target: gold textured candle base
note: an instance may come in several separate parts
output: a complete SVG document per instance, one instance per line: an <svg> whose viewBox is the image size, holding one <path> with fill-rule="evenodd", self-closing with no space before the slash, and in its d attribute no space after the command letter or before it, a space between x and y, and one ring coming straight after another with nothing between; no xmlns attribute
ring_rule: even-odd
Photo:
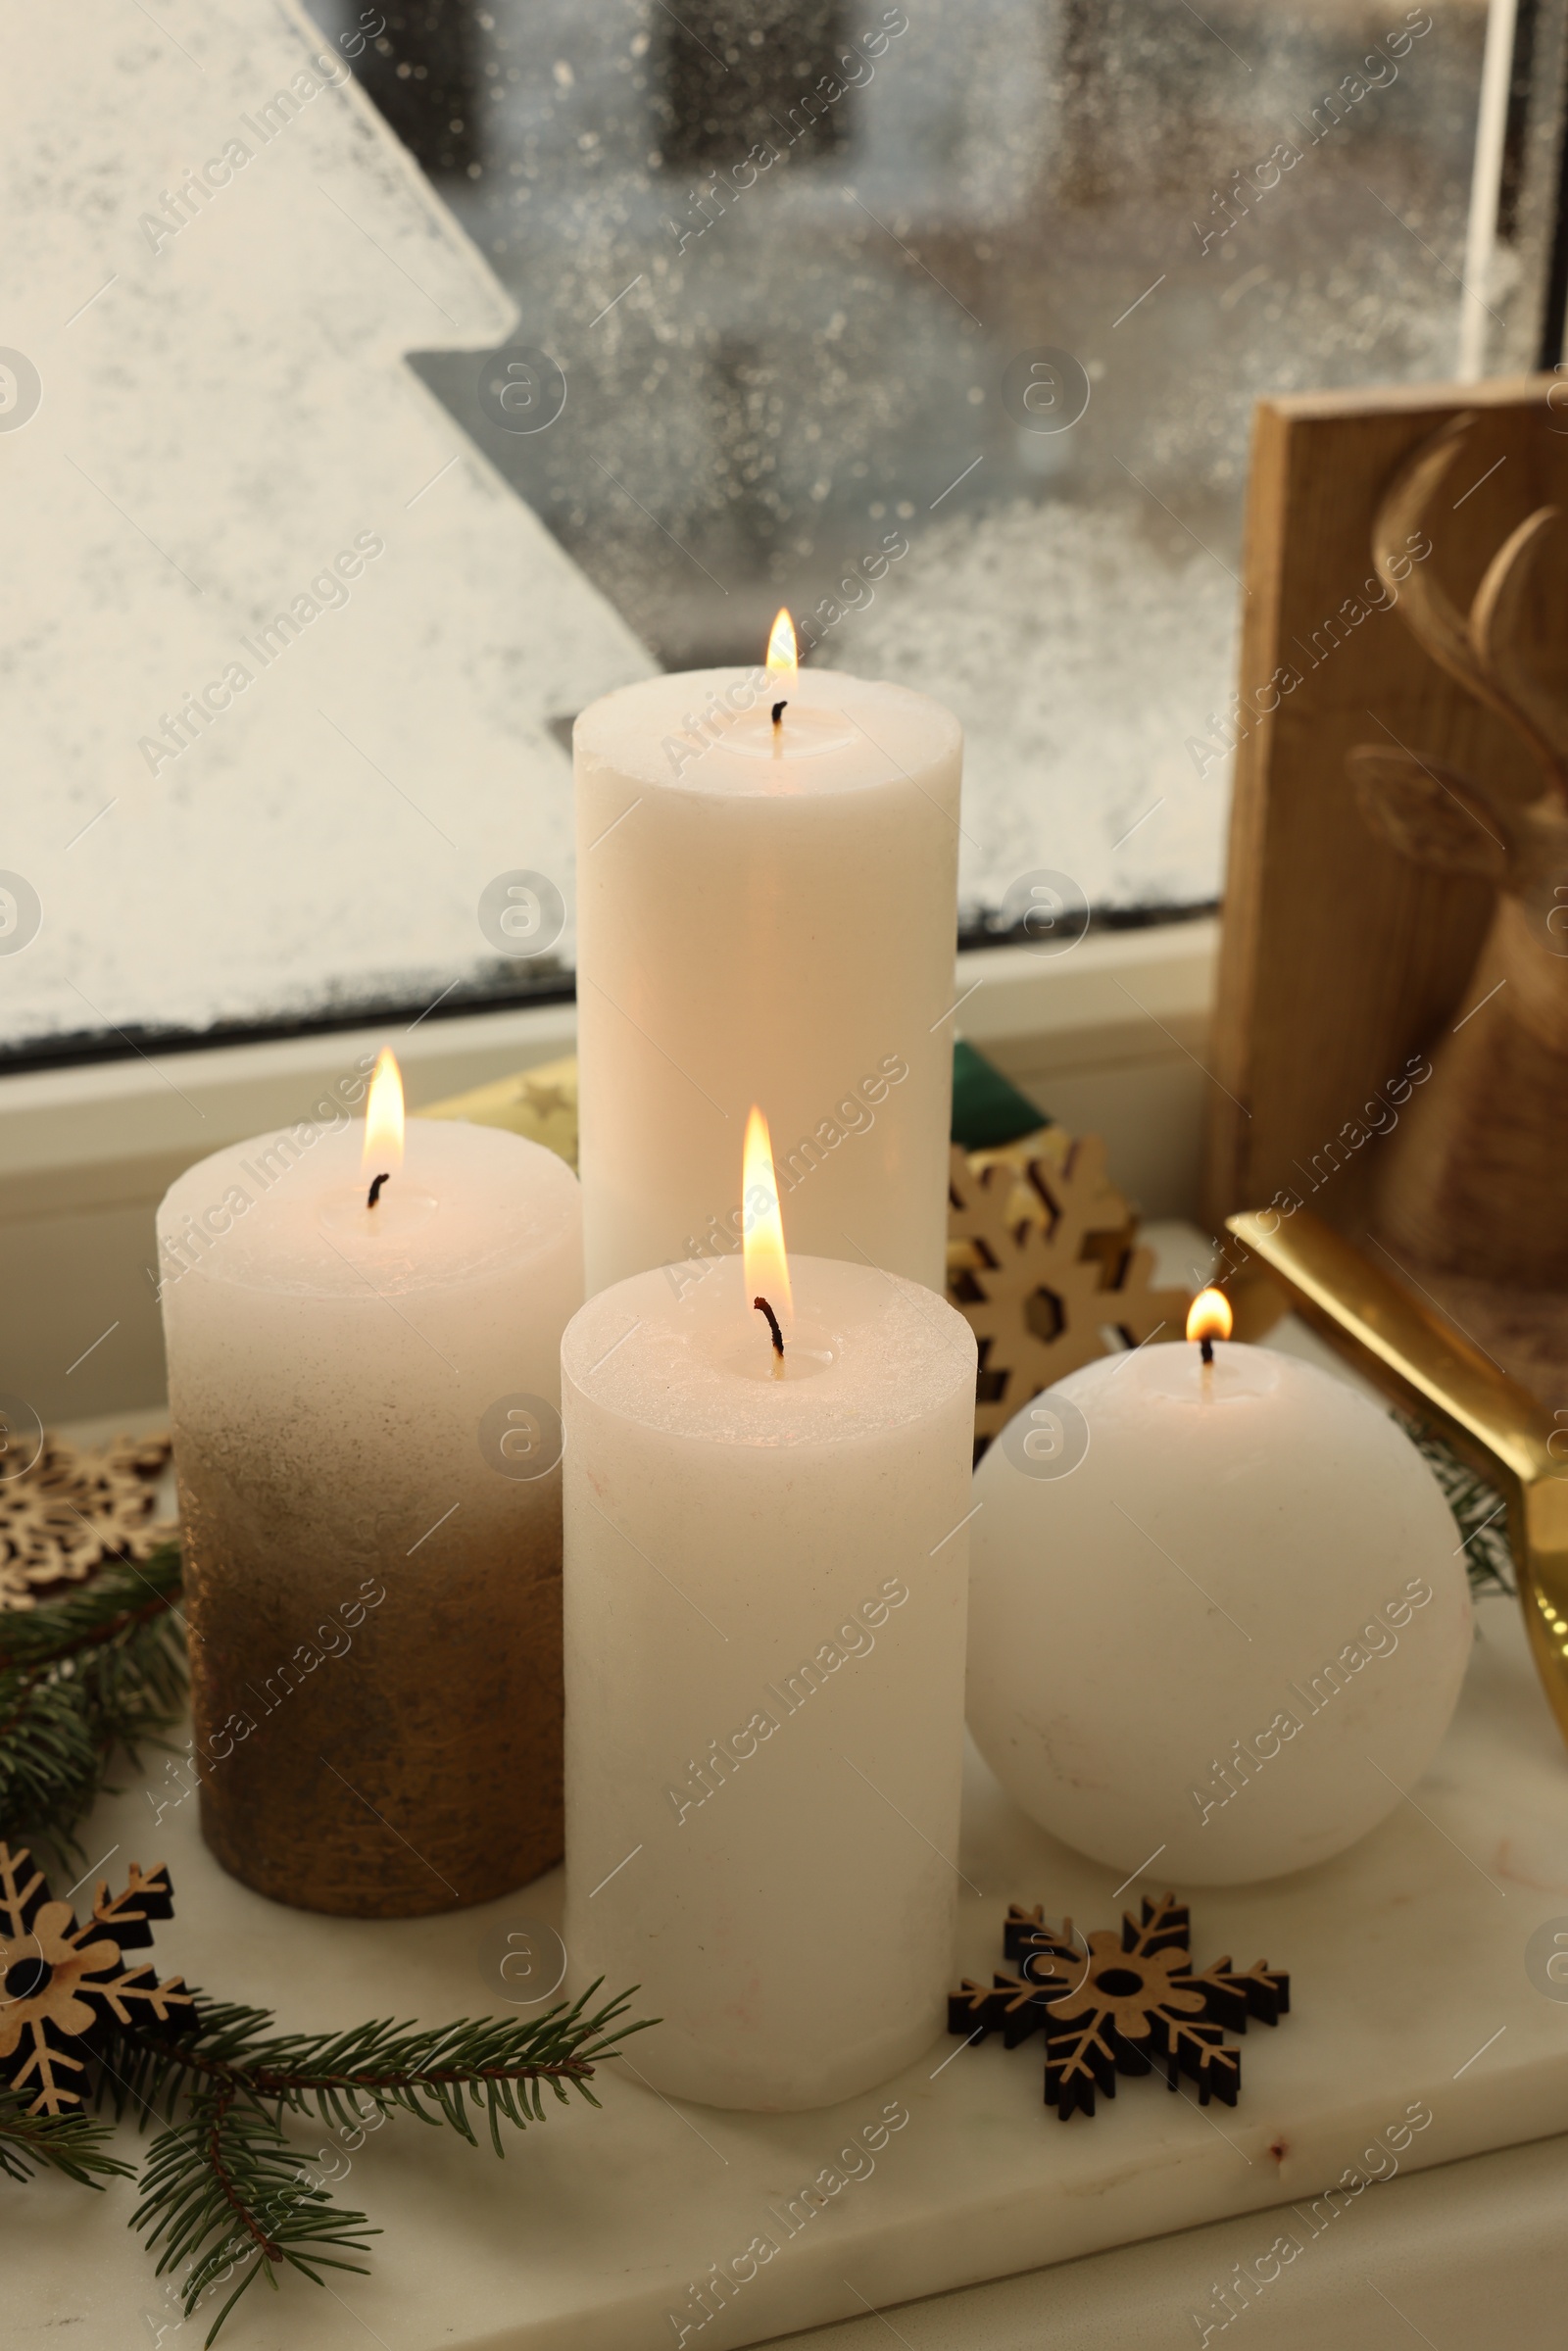
<svg viewBox="0 0 1568 2351"><path fill-rule="evenodd" d="M259 1892L295 1907L362 1918L411 1917L486 1902L523 1884L561 1859L564 1849L560 1470L509 1494L505 1525L460 1510L409 1551L388 1527L306 1533L299 1497L233 1492L213 1462L183 1462L181 1478L195 1740L203 1837L226 1871Z"/></svg>
<svg viewBox="0 0 1568 2351"><path fill-rule="evenodd" d="M1442 1428L1456 1447L1504 1496L1531 1650L1561 1734L1568 1740L1568 1431L1549 1415L1535 1396L1511 1379L1441 1315L1304 1208L1286 1218L1271 1209L1230 1216L1226 1225L1284 1287L1300 1315L1393 1399Z"/></svg>

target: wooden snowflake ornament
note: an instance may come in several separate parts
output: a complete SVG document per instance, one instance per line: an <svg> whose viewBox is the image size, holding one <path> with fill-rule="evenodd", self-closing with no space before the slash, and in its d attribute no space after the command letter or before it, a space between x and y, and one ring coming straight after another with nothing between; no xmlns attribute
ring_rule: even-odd
<svg viewBox="0 0 1568 2351"><path fill-rule="evenodd" d="M164 1867L146 1875L131 1863L124 1890L111 1898L107 1882L100 1880L91 1916L79 1927L68 1902L51 1898L47 1883L26 1854L0 1843L0 2076L36 2115L59 2115L81 2107L86 2062L113 2023L148 2026L172 2038L195 2030L199 2020L194 2000L177 1976L160 1983L150 1967L125 1964L124 1951L152 1943L151 1922L172 1916L172 1888Z"/></svg>
<svg viewBox="0 0 1568 2351"><path fill-rule="evenodd" d="M169 1437L116 1438L102 1452L83 1449L48 1433L33 1460L0 1480L0 1608L29 1608L87 1579L111 1559L143 1560L175 1534L174 1523L156 1517L157 1486L172 1452Z"/></svg>
<svg viewBox="0 0 1568 2351"><path fill-rule="evenodd" d="M1182 1333L1189 1295L1152 1288L1153 1253L1135 1245L1136 1219L1106 1175L1104 1143L1093 1136L1075 1140L1050 1127L1007 1151L967 1155L955 1146L950 1170L948 1296L973 1328L980 1348L975 1424L977 1456L1022 1406L1065 1375L1108 1351Z"/></svg>
<svg viewBox="0 0 1568 2351"><path fill-rule="evenodd" d="M949 2031L974 2040L999 2031L1010 2049L1041 2030L1045 2039L1045 2099L1064 2122L1076 2111L1094 2116L1097 2092L1114 2097L1117 2075L1148 2075L1159 2064L1173 2092L1183 2072L1197 2083L1202 2106L1213 2097L1234 2106L1241 2085L1241 2054L1226 2042L1225 2033L1245 2033L1250 2018L1273 2026L1290 2010L1289 1976L1258 1961L1247 1972L1234 1970L1228 1955L1200 1973L1192 1966L1190 1912L1167 1893L1157 1904L1143 1900L1141 1924L1124 1914L1122 1928L1076 1936L1069 1917L1058 1934L1046 1923L1042 1909L1009 1908L1004 1932L1004 1956L1015 1964L1017 1975L996 1974L990 1988L967 1979L949 1997Z"/></svg>

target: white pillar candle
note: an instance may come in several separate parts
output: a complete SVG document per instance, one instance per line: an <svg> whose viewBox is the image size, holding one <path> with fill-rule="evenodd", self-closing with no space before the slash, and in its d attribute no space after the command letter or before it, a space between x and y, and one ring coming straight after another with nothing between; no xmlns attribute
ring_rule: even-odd
<svg viewBox="0 0 1568 2351"><path fill-rule="evenodd" d="M559 1351L562 1331L581 1297L579 1191L571 1171L549 1151L498 1130L414 1119L403 1165L382 1146L363 1170L364 1123L307 1126L250 1140L201 1161L171 1188L158 1218L172 1417L187 1564L195 1730L204 1835L226 1869L276 1899L363 1916L449 1909L499 1894L560 1858L561 1821ZM374 1208L367 1206L367 1177L392 1169Z"/></svg>
<svg viewBox="0 0 1568 2351"><path fill-rule="evenodd" d="M1458 1536L1434 1477L1387 1413L1344 1382L1278 1350L1216 1341L1206 1365L1196 1343L1158 1344L1083 1367L1020 1411L979 1464L969 1647L969 1719L977 1743L1009 1793L1045 1828L1122 1875L1148 1871L1158 1885L1224 1885L1271 1878L1326 1860L1371 1830L1420 1778L1447 1728L1471 1648L1471 1606Z"/></svg>
<svg viewBox="0 0 1568 2351"><path fill-rule="evenodd" d="M745 1269L733 1259L643 1274L599 1294L574 1317L564 1342L568 1866L566 1945L578 1978L639 1984L639 2010L663 2021L637 2040L636 2065L661 2090L722 2106L784 2110L834 2102L885 2078L941 2034L956 1894L975 1342L961 1317L923 1288L861 1265L794 1256L781 1376Z"/></svg>
<svg viewBox="0 0 1568 2351"><path fill-rule="evenodd" d="M588 1294L645 1268L736 1245L741 1135L754 1099L769 1118L796 1249L881 1265L941 1291L945 1262L961 734L954 715L920 694L833 672L714 670L660 677L612 693L575 723L579 1088Z"/></svg>

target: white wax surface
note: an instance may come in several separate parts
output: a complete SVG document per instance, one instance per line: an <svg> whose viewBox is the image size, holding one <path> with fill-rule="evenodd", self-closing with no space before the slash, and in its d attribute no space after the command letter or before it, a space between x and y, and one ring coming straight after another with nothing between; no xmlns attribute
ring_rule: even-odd
<svg viewBox="0 0 1568 2351"><path fill-rule="evenodd" d="M1118 1871L1144 1868L1180 1886L1265 1879L1328 1858L1373 1828L1421 1775L1447 1727L1470 1652L1472 1608L1453 1520L1425 1462L1381 1408L1312 1366L1261 1347L1218 1343L1210 1375L1193 1345L1178 1342L1101 1360L1067 1377L990 1447L977 1472L968 1711L976 1741L1011 1795L1049 1830ZM1015 1448L1031 1412L1055 1398L1076 1406L1089 1430L1088 1451L1065 1475L1028 1475Z"/></svg>
<svg viewBox="0 0 1568 2351"><path fill-rule="evenodd" d="M828 2103L883 2079L941 2034L956 1887L975 1341L959 1315L922 1288L864 1267L792 1256L796 1316L786 1333L787 1379L771 1378L769 1339L734 1262L715 1263L680 1296L661 1270L593 1297L564 1336L567 1948L575 1978L639 1984L638 2010L664 2020L637 2040L635 2064L662 2090L721 2105L785 2109Z"/></svg>
<svg viewBox="0 0 1568 2351"><path fill-rule="evenodd" d="M947 1166L961 737L955 717L925 696L829 671L803 671L790 693L775 758L765 686L752 710L724 718L705 747L683 727L723 695L755 694L754 672L716 670L661 677L612 693L576 721L579 1083L588 1291L695 1253L739 1209L745 1115L755 1101L769 1119L791 1249L881 1265L941 1290L945 1260Z"/></svg>
<svg viewBox="0 0 1568 2351"><path fill-rule="evenodd" d="M399 1502L417 1516L423 1495L493 1512L497 1500L476 1436L482 1411L512 1390L559 1397L559 1336L580 1294L578 1188L570 1170L551 1151L499 1130L410 1119L406 1159L370 1211L361 1169L362 1122L301 1142L308 1129L256 1138L202 1160L172 1187L159 1211L160 1260L172 1412L185 1430L226 1428L230 1442L288 1460L334 1513L341 1497L360 1497L378 1517Z"/></svg>

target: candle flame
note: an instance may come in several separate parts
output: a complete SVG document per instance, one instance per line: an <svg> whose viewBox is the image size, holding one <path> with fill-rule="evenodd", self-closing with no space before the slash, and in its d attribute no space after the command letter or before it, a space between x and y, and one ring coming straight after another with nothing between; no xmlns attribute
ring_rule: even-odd
<svg viewBox="0 0 1568 2351"><path fill-rule="evenodd" d="M759 1107L753 1105L748 1118L743 1156L743 1258L746 1298L764 1296L783 1324L793 1318L792 1294L768 1124Z"/></svg>
<svg viewBox="0 0 1568 2351"><path fill-rule="evenodd" d="M403 1088L399 1066L390 1049L383 1048L376 1061L368 1096L362 1167L368 1178L383 1171L394 1172L403 1165L405 1116Z"/></svg>
<svg viewBox="0 0 1568 2351"><path fill-rule="evenodd" d="M796 636L789 609L781 607L773 622L766 653L766 666L772 685L794 688L798 666L798 653Z"/></svg>
<svg viewBox="0 0 1568 2351"><path fill-rule="evenodd" d="M1233 1316L1229 1301L1221 1291L1209 1286L1195 1297L1189 1310L1186 1326L1186 1336L1189 1341L1230 1339L1233 1327Z"/></svg>

